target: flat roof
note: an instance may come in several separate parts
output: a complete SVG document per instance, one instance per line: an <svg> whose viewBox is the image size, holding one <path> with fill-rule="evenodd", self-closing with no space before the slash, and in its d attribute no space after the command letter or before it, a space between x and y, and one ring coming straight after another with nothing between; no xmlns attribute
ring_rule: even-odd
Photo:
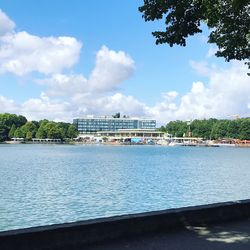
<svg viewBox="0 0 250 250"><path fill-rule="evenodd" d="M90 120L97 119L112 120L145 120L156 121L155 119L145 118L138 118L122 117L118 118L108 117L79 117L77 118L72 119L75 120L79 119L77 120L83 119Z"/></svg>

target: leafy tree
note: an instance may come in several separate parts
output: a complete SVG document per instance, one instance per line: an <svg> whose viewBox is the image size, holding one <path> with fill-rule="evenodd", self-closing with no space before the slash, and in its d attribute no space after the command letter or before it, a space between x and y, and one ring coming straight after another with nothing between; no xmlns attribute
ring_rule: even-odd
<svg viewBox="0 0 250 250"><path fill-rule="evenodd" d="M13 124L17 125L15 126L18 127L19 127L23 125L27 122L27 119L23 116L18 116L14 114L4 113L6 114L0 114L0 121L2 122L10 129Z"/></svg>
<svg viewBox="0 0 250 250"><path fill-rule="evenodd" d="M25 117L21 115L18 116L14 115L15 116L16 116L15 122L14 122L16 126L16 127L20 127L24 125L27 121L26 117Z"/></svg>
<svg viewBox="0 0 250 250"><path fill-rule="evenodd" d="M205 139L221 139L225 138L244 139L250 139L250 118L244 118L233 120L219 120L211 118L212 119L195 120L191 122L190 126L193 137L201 137ZM159 130L164 132L168 132L174 136L182 137L185 134L187 134L188 128L187 123L182 121L173 121L168 123L165 127L163 125Z"/></svg>
<svg viewBox="0 0 250 250"><path fill-rule="evenodd" d="M242 120L240 124L239 135L239 139L243 139L250 140L250 118L249 118Z"/></svg>
<svg viewBox="0 0 250 250"><path fill-rule="evenodd" d="M115 118L120 118L121 116L119 111L118 113L117 113L111 117Z"/></svg>
<svg viewBox="0 0 250 250"><path fill-rule="evenodd" d="M187 134L188 130L188 126L186 122L181 121L177 120L178 121L172 121L167 124L166 127L165 131L169 132L168 133L173 135L174 136L178 137L182 137Z"/></svg>
<svg viewBox="0 0 250 250"><path fill-rule="evenodd" d="M143 17L145 21L151 21L165 19L166 31L156 31L152 33L156 40L156 44L168 43L171 47L176 44L182 46L186 46L186 39L190 36L202 32L201 27L201 23L206 23L211 31L209 35L208 42L217 44L218 50L215 56L224 57L227 62L233 59L240 60L248 60L248 65L250 69L250 14L250 0L184 0L180 1L174 0L144 0L144 6L139 7L139 11L143 13Z"/></svg>
<svg viewBox="0 0 250 250"><path fill-rule="evenodd" d="M63 139L64 137L64 132L62 128L57 123L53 122L48 122L44 127L45 130L47 134L47 137L51 139Z"/></svg>
<svg viewBox="0 0 250 250"><path fill-rule="evenodd" d="M67 133L67 137L73 139L71 138L76 138L78 135L78 131L75 125L71 124L68 128Z"/></svg>
<svg viewBox="0 0 250 250"><path fill-rule="evenodd" d="M240 124L238 120L233 120L229 122L227 128L227 137L230 138L238 138L239 136L239 130Z"/></svg>
<svg viewBox="0 0 250 250"><path fill-rule="evenodd" d="M159 131L163 132L167 132L165 127L163 126L162 125L159 129Z"/></svg>
<svg viewBox="0 0 250 250"><path fill-rule="evenodd" d="M192 121L191 126L192 136L197 137L201 137L205 139L209 139L211 138L211 134L213 126L217 121L216 119L207 119L209 120L203 119L205 120L196 120Z"/></svg>
<svg viewBox="0 0 250 250"><path fill-rule="evenodd" d="M14 136L16 138L24 138L25 136L22 131L21 128L17 128L15 131Z"/></svg>
<svg viewBox="0 0 250 250"><path fill-rule="evenodd" d="M211 134L211 138L214 139L222 139L227 137L227 133L228 121L226 120L218 120L218 122L216 122L212 128Z"/></svg>
<svg viewBox="0 0 250 250"><path fill-rule="evenodd" d="M39 126L41 126L39 127L44 126L48 123L50 122L46 119L44 119L39 121Z"/></svg>
<svg viewBox="0 0 250 250"><path fill-rule="evenodd" d="M70 125L70 123L60 122L58 123L57 123L60 128L62 129L63 133L63 138L64 138L68 137L67 132Z"/></svg>
<svg viewBox="0 0 250 250"><path fill-rule="evenodd" d="M58 125L54 125L56 126L51 127L48 132L48 138L53 139L61 139L65 138L63 136L63 132L62 127L61 129Z"/></svg>
<svg viewBox="0 0 250 250"><path fill-rule="evenodd" d="M56 139L73 138L77 136L78 132L75 126L69 123L61 122L57 122L59 123L49 121L45 119L38 122L36 121L29 121L23 116L12 114L4 113L6 114L0 114L0 141L4 141L8 139L14 137L21 138L25 138L26 140L30 140L35 137L43 139L47 138Z"/></svg>
<svg viewBox="0 0 250 250"><path fill-rule="evenodd" d="M47 133L44 127L45 126L40 126L36 133L36 138L43 139L47 138Z"/></svg>
<svg viewBox="0 0 250 250"><path fill-rule="evenodd" d="M32 141L33 135L31 131L30 131L29 130L26 134L26 140L30 141L31 139Z"/></svg>
<svg viewBox="0 0 250 250"><path fill-rule="evenodd" d="M40 125L38 121L31 120L33 121L32 122L36 127L38 129Z"/></svg>
<svg viewBox="0 0 250 250"><path fill-rule="evenodd" d="M4 124L0 122L0 142L7 140L8 136L8 127Z"/></svg>
<svg viewBox="0 0 250 250"><path fill-rule="evenodd" d="M27 136L30 137L30 132L31 134L31 138L35 137L36 131L37 133L37 128L35 124L32 122L26 122L26 124L21 127L22 132L25 138L26 137L27 139ZM29 132L29 136L28 134Z"/></svg>
<svg viewBox="0 0 250 250"><path fill-rule="evenodd" d="M12 124L11 128L8 134L8 136L10 139L13 138L16 130L16 125L14 124Z"/></svg>

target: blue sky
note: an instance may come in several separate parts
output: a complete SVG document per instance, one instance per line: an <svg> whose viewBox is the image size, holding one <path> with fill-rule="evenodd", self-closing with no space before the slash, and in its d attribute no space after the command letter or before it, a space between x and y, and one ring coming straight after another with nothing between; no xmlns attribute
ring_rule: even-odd
<svg viewBox="0 0 250 250"><path fill-rule="evenodd" d="M178 46L171 48L167 45L156 46L151 32L164 27L162 22L145 23L137 9L144 1L91 0L87 1L75 0L68 1L60 0L45 0L41 1L25 0L3 0L1 4L0 27L0 112L11 112L24 114L30 119L39 119L46 118L56 120L70 120L74 117L90 114L101 115L108 115L118 112L128 115L155 118L161 123L177 119L189 119L215 117L229 117L236 114L247 117L250 107L250 81L246 74L246 68L243 63L233 62L228 64L221 58L216 58L213 54L215 47L206 43L208 31L204 24L204 32L188 39L188 46L184 48ZM238 102L234 103L236 97Z"/></svg>

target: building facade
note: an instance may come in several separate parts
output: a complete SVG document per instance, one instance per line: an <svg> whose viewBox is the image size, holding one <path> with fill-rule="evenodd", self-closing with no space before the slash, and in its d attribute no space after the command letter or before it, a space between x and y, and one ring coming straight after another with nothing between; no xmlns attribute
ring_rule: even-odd
<svg viewBox="0 0 250 250"><path fill-rule="evenodd" d="M123 118L122 118L100 117L88 117L84 118L77 118L73 120L73 122L76 126L79 132L79 133L83 134L90 133L95 133L101 131L116 131L120 129L156 129L156 120L146 119Z"/></svg>

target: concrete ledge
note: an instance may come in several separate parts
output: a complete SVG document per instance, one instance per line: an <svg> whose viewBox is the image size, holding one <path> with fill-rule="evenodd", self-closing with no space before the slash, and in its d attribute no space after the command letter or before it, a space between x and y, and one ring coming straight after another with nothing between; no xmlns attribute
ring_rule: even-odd
<svg viewBox="0 0 250 250"><path fill-rule="evenodd" d="M84 245L94 243L127 237L132 237L150 233L154 233L172 230L176 230L184 227L187 225L199 225L219 223L229 221L246 218L250 218L250 200L243 200L241 201L229 202L198 206L176 209L172 209L160 211L137 214L120 216L69 223L48 226L36 227L26 229L14 230L4 232L0 232L0 250L10 250L14 249L23 250L36 249L40 250L57 249L78 249Z"/></svg>

